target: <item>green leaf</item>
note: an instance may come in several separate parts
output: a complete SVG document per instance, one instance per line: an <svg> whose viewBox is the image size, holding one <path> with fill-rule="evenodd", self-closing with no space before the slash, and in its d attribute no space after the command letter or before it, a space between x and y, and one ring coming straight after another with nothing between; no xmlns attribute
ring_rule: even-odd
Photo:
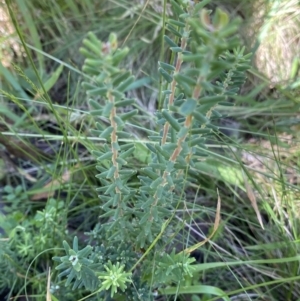
<svg viewBox="0 0 300 301"><path fill-rule="evenodd" d="M203 0L200 2L195 4L194 8L194 12L195 14L199 12L199 10L203 9L204 7L205 6L211 2L211 0Z"/></svg>
<svg viewBox="0 0 300 301"><path fill-rule="evenodd" d="M182 8L176 1L172 0L171 1L171 5L172 11L176 13L178 15L184 14L185 12Z"/></svg>
<svg viewBox="0 0 300 301"><path fill-rule="evenodd" d="M121 131L117 131L117 134L118 138L125 139L129 139L133 137L133 135L129 132Z"/></svg>
<svg viewBox="0 0 300 301"><path fill-rule="evenodd" d="M152 78L150 77L143 77L138 80L134 81L131 85L129 85L125 91L126 92L132 90L134 90L147 85L148 83L149 85L152 81Z"/></svg>
<svg viewBox="0 0 300 301"><path fill-rule="evenodd" d="M170 24L183 28L185 27L185 23L177 20L172 19L168 19L167 23L168 22Z"/></svg>
<svg viewBox="0 0 300 301"><path fill-rule="evenodd" d="M57 69L54 71L50 77L44 84L45 91L47 92L55 85L63 70L64 65L59 65ZM44 93L43 92L38 95L42 95Z"/></svg>
<svg viewBox="0 0 300 301"><path fill-rule="evenodd" d="M90 75L95 75L95 76L99 75L99 69L97 68L92 67L85 65L84 65L82 69L83 72Z"/></svg>
<svg viewBox="0 0 300 301"><path fill-rule="evenodd" d="M201 105L206 104L210 104L212 108L215 104L216 104L220 102L221 101L223 101L227 98L223 95L215 95L211 96L207 96L201 97L199 100L199 102Z"/></svg>
<svg viewBox="0 0 300 301"><path fill-rule="evenodd" d="M125 107L131 105L135 103L135 99L126 99L124 100L120 100L115 102L115 107Z"/></svg>
<svg viewBox="0 0 300 301"><path fill-rule="evenodd" d="M178 133L177 136L178 139L180 139L184 137L188 134L189 128L185 127L182 127Z"/></svg>
<svg viewBox="0 0 300 301"><path fill-rule="evenodd" d="M78 254L77 252L78 256L83 257L81 258L87 257L89 256L93 249L93 247L89 245L86 246L86 247L79 251L78 250Z"/></svg>
<svg viewBox="0 0 300 301"><path fill-rule="evenodd" d="M218 30L223 28L228 25L229 21L229 17L227 13L219 8L218 6L214 14L213 21L213 26Z"/></svg>
<svg viewBox="0 0 300 301"><path fill-rule="evenodd" d="M142 210L143 208L143 210L150 207L153 203L154 200L151 198L149 198L146 202L145 201L141 207Z"/></svg>
<svg viewBox="0 0 300 301"><path fill-rule="evenodd" d="M93 116L102 116L102 109L100 110L94 110L89 113Z"/></svg>
<svg viewBox="0 0 300 301"><path fill-rule="evenodd" d="M129 48L127 47L122 49L117 49L117 50L113 56L113 65L116 66L126 57L129 52Z"/></svg>
<svg viewBox="0 0 300 301"><path fill-rule="evenodd" d="M217 287L205 285L195 285L193 286L183 286L179 288L179 289L175 287L171 287L163 289L160 290L162 295L187 294L200 294L213 295L221 297L222 299L226 301L230 301L230 300L226 293Z"/></svg>
<svg viewBox="0 0 300 301"><path fill-rule="evenodd" d="M104 154L97 158L98 162L99 161L110 159L112 158L112 152L108 152Z"/></svg>
<svg viewBox="0 0 300 301"><path fill-rule="evenodd" d="M105 126L99 122L96 122L96 126L98 130L102 131L107 127ZM105 146L107 146L106 143Z"/></svg>
<svg viewBox="0 0 300 301"><path fill-rule="evenodd" d="M87 94L90 96L105 96L106 98L108 89L107 87L100 87L102 88L97 88L90 90L87 91Z"/></svg>
<svg viewBox="0 0 300 301"><path fill-rule="evenodd" d="M88 290L92 291L97 289L99 285L99 281L93 270L88 267L84 266L83 265L81 272L81 276L84 287Z"/></svg>
<svg viewBox="0 0 300 301"><path fill-rule="evenodd" d="M139 224L142 225L142 224L146 224L146 228L147 226L150 227L150 224L147 225L147 223L150 217L150 213L148 212L146 212L140 220ZM150 197L150 198L152 201L154 200Z"/></svg>
<svg viewBox="0 0 300 301"><path fill-rule="evenodd" d="M197 105L197 101L195 99L189 98L180 106L179 111L182 115L187 116L191 114L195 109Z"/></svg>
<svg viewBox="0 0 300 301"><path fill-rule="evenodd" d="M223 106L235 106L235 104L231 102L227 102L224 101L220 102L219 101L218 105Z"/></svg>
<svg viewBox="0 0 300 301"><path fill-rule="evenodd" d="M120 100L124 97L124 93L114 89L109 92L115 97L115 101L119 101Z"/></svg>
<svg viewBox="0 0 300 301"><path fill-rule="evenodd" d="M120 92L122 92L126 91L126 90L134 81L135 77L131 75L132 76L129 76L126 80L122 81L116 89Z"/></svg>
<svg viewBox="0 0 300 301"><path fill-rule="evenodd" d="M198 134L202 135L203 134L207 134L211 133L211 129L203 128L195 128L191 130L191 134Z"/></svg>
<svg viewBox="0 0 300 301"><path fill-rule="evenodd" d="M161 146L157 144L155 144L155 148L157 151L159 153L166 159L168 160L170 156L170 153L164 150L163 150Z"/></svg>
<svg viewBox="0 0 300 301"><path fill-rule="evenodd" d="M93 51L91 52L97 55L97 57L101 57L102 56L101 52L101 48L99 48L97 44L95 44L91 41L88 39L84 39L83 41L83 45L87 48L87 50Z"/></svg>
<svg viewBox="0 0 300 301"><path fill-rule="evenodd" d="M154 180L150 186L151 189L156 189L163 181L162 177L159 177L155 180Z"/></svg>
<svg viewBox="0 0 300 301"><path fill-rule="evenodd" d="M166 25L166 26L168 30L176 36L180 38L182 38L182 34L173 26L169 24Z"/></svg>
<svg viewBox="0 0 300 301"><path fill-rule="evenodd" d="M98 57L98 55L83 47L81 47L80 49L79 47L79 52L86 58L93 59L97 59Z"/></svg>
<svg viewBox="0 0 300 301"><path fill-rule="evenodd" d="M203 144L205 140L203 137L196 137L198 138L194 138L190 140L189 145L192 147L198 145L203 145ZM210 131L212 130L208 129L206 129Z"/></svg>
<svg viewBox="0 0 300 301"><path fill-rule="evenodd" d="M134 147L132 147L125 151L120 154L119 157L123 158L124 159L128 157L134 153L136 149L135 145Z"/></svg>
<svg viewBox="0 0 300 301"><path fill-rule="evenodd" d="M119 117L124 121L128 119L129 119L137 114L138 114L138 110L137 109L133 109L135 110L132 110L126 113L120 114Z"/></svg>
<svg viewBox="0 0 300 301"><path fill-rule="evenodd" d="M118 116L114 116L114 121L116 122L119 127L123 127L124 125L124 123L122 119Z"/></svg>
<svg viewBox="0 0 300 301"><path fill-rule="evenodd" d="M92 31L91 31L87 33L87 37L94 45L98 47L98 49L102 49L102 43Z"/></svg>
<svg viewBox="0 0 300 301"><path fill-rule="evenodd" d="M101 110L103 109L103 105L98 103L97 101L91 99L90 98L89 103L93 108L97 110Z"/></svg>
<svg viewBox="0 0 300 301"><path fill-rule="evenodd" d="M181 127L177 120L172 116L171 115L168 111L169 110L162 110L162 114L164 118L168 121L172 128L174 128L177 132L179 131Z"/></svg>
<svg viewBox="0 0 300 301"><path fill-rule="evenodd" d="M173 47L177 47L179 45L176 43L170 38L168 36L164 35L164 39L169 46Z"/></svg>
<svg viewBox="0 0 300 301"><path fill-rule="evenodd" d="M225 38L236 33L238 29L238 24L234 24L232 23L230 24L219 31L219 35L221 38ZM249 68L245 69L246 70Z"/></svg>
<svg viewBox="0 0 300 301"><path fill-rule="evenodd" d="M173 77L166 71L162 68L160 67L158 70L159 72L164 78L168 83L171 83L173 79Z"/></svg>
<svg viewBox="0 0 300 301"><path fill-rule="evenodd" d="M106 176L107 179L112 179L114 176L115 170L116 172L116 167L115 166L111 166L111 167L108 171L107 175Z"/></svg>
<svg viewBox="0 0 300 301"><path fill-rule="evenodd" d="M128 162L119 156L120 157L116 158L116 162L122 165L126 165L127 163Z"/></svg>
<svg viewBox="0 0 300 301"><path fill-rule="evenodd" d="M157 163L149 163L149 167L150 167L156 170L164 171L166 169L166 165L165 164ZM156 179L158 175L155 173L153 174L157 175L153 178Z"/></svg>
<svg viewBox="0 0 300 301"><path fill-rule="evenodd" d="M115 193L114 197L113 198L113 206L117 206L121 199L121 197L120 193Z"/></svg>
<svg viewBox="0 0 300 301"><path fill-rule="evenodd" d="M150 179L154 180L158 178L158 174L154 172L150 169L147 167L146 168L142 168L141 171L143 174L147 175Z"/></svg>
<svg viewBox="0 0 300 301"><path fill-rule="evenodd" d="M126 72L122 72L118 73L115 77L114 75L112 81L113 86L117 86L122 82L128 78L130 75L131 77L131 72L129 71L124 71Z"/></svg>
<svg viewBox="0 0 300 301"><path fill-rule="evenodd" d="M184 97L184 93L179 93L181 94L178 94L174 101L175 102L182 100Z"/></svg>
<svg viewBox="0 0 300 301"><path fill-rule="evenodd" d="M64 239L63 244L66 254L69 254L70 247L68 243L67 243Z"/></svg>
<svg viewBox="0 0 300 301"><path fill-rule="evenodd" d="M110 116L111 112L114 107L114 103L112 102L107 102L103 107L102 112L103 116Z"/></svg>
<svg viewBox="0 0 300 301"><path fill-rule="evenodd" d="M189 85L192 85L193 86L197 84L197 83L196 79L190 77L183 74L177 73L179 74L174 75L174 77L179 84L185 83Z"/></svg>
<svg viewBox="0 0 300 301"><path fill-rule="evenodd" d="M123 170L125 169L119 171L120 176L121 175L128 176L130 176L130 177L136 174L137 172L134 170Z"/></svg>
<svg viewBox="0 0 300 301"><path fill-rule="evenodd" d="M76 252L78 252L78 238L76 235L73 240L73 250Z"/></svg>
<svg viewBox="0 0 300 301"><path fill-rule="evenodd" d="M170 47L171 51L175 53L181 53L183 51L181 47L175 46L177 47Z"/></svg>
<svg viewBox="0 0 300 301"><path fill-rule="evenodd" d="M201 123L199 124L205 124L209 122L209 120L202 114L200 112L194 111L192 114L195 118L196 119Z"/></svg>
<svg viewBox="0 0 300 301"><path fill-rule="evenodd" d="M221 118L223 115L219 112L215 110L212 110L213 115L214 117Z"/></svg>
<svg viewBox="0 0 300 301"><path fill-rule="evenodd" d="M114 150L120 151L120 147L117 141L116 142L112 142L112 144L111 145Z"/></svg>
<svg viewBox="0 0 300 301"><path fill-rule="evenodd" d="M72 269L69 274L67 278L67 280L65 284L66 287L70 285L73 279L76 278L76 271L73 269Z"/></svg>
<svg viewBox="0 0 300 301"><path fill-rule="evenodd" d="M163 68L165 70L170 71L174 71L175 69L175 67L174 66L163 62L159 62L159 66Z"/></svg>
<svg viewBox="0 0 300 301"><path fill-rule="evenodd" d="M194 62L198 60L202 60L203 56L202 54L198 53L196 54L184 54L182 57L183 61L186 62Z"/></svg>

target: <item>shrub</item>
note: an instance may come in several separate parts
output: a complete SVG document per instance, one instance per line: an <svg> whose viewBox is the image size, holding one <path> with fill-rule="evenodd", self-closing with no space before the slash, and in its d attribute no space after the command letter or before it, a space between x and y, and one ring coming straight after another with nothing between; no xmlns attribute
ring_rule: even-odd
<svg viewBox="0 0 300 301"><path fill-rule="evenodd" d="M83 69L86 79L82 85L90 99L91 113L97 121L97 127L94 131L103 142L100 148L92 150L98 161L97 168L101 186L97 188L99 195L99 213L101 220L89 234L88 244L80 250L76 236L71 247L64 241L65 256L53 258L60 263L56 268L61 271L59 277L67 277L65 284L79 290L83 287L104 300L123 300L126 295L126 300L152 300L156 291L163 294L163 287L175 285L195 274L191 251L199 247L199 244L182 250L167 251L173 234L178 230L177 223L174 217L176 208L184 208L187 188L201 175L200 164L206 157L205 140L218 129L213 122L222 116L218 111L218 106L232 106L232 96L236 95L245 79L245 72L248 68L250 54L244 55L244 49L239 47L239 40L236 34L240 21L236 19L230 22L226 13L219 9L213 13L204 8L206 1L191 5L184 2L171 1L173 13L166 26L168 34L164 36L164 42L170 49L170 59L165 62L159 62L158 70L163 83L160 87L160 105L155 115L156 128L150 131L146 126L141 130L149 136L146 142L137 139L130 133L140 110L135 100L127 97L130 90L135 88L136 80L124 63L125 56L130 56L130 48L118 48L117 36L112 33L107 42L100 41L93 32L89 32L80 51L86 57ZM134 164L135 151L143 145L151 155L142 167L138 168ZM218 225L219 208L218 207L215 230Z"/></svg>

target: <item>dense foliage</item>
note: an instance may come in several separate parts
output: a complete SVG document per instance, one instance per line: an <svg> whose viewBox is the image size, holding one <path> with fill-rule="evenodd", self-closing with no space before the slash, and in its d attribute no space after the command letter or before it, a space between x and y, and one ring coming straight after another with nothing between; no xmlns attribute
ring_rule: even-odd
<svg viewBox="0 0 300 301"><path fill-rule="evenodd" d="M285 69L285 81L276 85L273 80L280 77L279 72L268 81L253 67L261 61L259 43L272 34L274 20L286 12L291 12L291 0L288 4L265 1L187 1L183 0L159 1L55 1L45 2L41 1L5 0L5 7L13 23L6 30L19 38L19 44L13 38L9 47L2 43L0 125L0 299L9 300L72 300L222 300L298 300L300 296L298 269L299 189L297 184L298 160L297 130L299 105L297 99L299 82L298 61L286 62L286 66L293 65L289 79ZM267 13L261 20L252 18L256 10ZM263 22L256 39L250 38L259 22ZM289 52L287 60L294 56Z"/></svg>

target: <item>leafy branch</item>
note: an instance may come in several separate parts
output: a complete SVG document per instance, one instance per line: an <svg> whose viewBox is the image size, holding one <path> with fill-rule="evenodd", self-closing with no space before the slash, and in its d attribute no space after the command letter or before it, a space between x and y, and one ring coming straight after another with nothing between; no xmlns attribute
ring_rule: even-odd
<svg viewBox="0 0 300 301"><path fill-rule="evenodd" d="M133 139L129 142L121 138L132 138L127 129L126 120L132 120L139 111L135 100L127 97L127 92L135 85L135 78L124 66L124 58L131 53L129 48L119 48L116 34L111 34L107 42L101 42L91 31L87 36L80 51L86 57L83 69L88 79L81 85L86 89L91 107L90 113L98 119L94 133L107 141L98 149L92 152L97 158L98 177L102 185L97 190L99 194L102 223L91 232L92 242L96 247L87 246L79 251L77 238L73 243L73 249L64 241L64 247L67 255L56 259L62 262L56 269L65 269L59 276L67 276L67 286L74 280L73 289L82 286L90 290L101 291L110 291L111 299L120 289L128 297L134 288L145 292L143 285L155 282L157 287L175 282L179 282L193 274L193 259L185 252L164 253L156 257L156 247L165 240L164 233L173 226L172 217L176 208L185 200L185 187L192 182L195 175L200 176L201 170L196 169L197 162L204 160L206 155L203 151L205 141L217 128L212 122L222 116L217 110L219 106L233 106L231 100L238 92L245 79L245 72L249 65L250 54L244 55L244 49L239 47L239 40L236 34L240 21L236 19L230 22L228 15L219 8L214 13L204 8L206 1L195 4L171 0L173 16L167 20L168 35L163 37L172 54L172 62L158 62L158 71L166 83L162 108L156 112L157 132L148 137L149 141L146 145L152 156L148 164L139 169L128 164L134 157L136 144ZM128 253L134 254L135 262L130 261ZM127 244L114 248L121 241ZM150 268L155 261L154 273ZM135 185L129 185L134 177ZM142 283L138 282L135 277L142 279ZM126 258L118 255L127 253ZM145 300L150 300L149 293Z"/></svg>

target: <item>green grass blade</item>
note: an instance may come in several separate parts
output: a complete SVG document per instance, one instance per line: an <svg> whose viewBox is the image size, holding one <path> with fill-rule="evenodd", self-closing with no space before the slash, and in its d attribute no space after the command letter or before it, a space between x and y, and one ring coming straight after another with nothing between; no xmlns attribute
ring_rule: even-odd
<svg viewBox="0 0 300 301"><path fill-rule="evenodd" d="M36 48L41 49L42 49L42 45L41 43L39 34L34 21L35 19L32 15L30 11L28 6L28 2L21 0L16 0L17 4L19 8L19 12L21 12L23 16L27 29L28 29L33 42ZM45 64L43 55L42 55L38 53L37 57L39 64L39 70L41 71L45 70Z"/></svg>

